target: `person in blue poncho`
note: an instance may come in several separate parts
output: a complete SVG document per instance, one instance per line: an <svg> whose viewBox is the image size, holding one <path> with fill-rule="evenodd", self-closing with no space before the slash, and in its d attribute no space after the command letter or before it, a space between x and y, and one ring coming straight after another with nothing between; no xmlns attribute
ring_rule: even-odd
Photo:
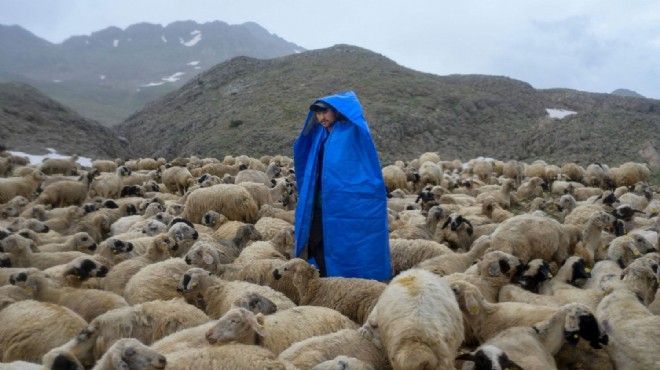
<svg viewBox="0 0 660 370"><path fill-rule="evenodd" d="M392 274L389 247L386 191L377 152L360 104L353 91L317 99L311 106L304 126L294 145L294 163L299 196L295 217L295 255L318 265L321 276L355 277L382 280L390 279Z"/></svg>

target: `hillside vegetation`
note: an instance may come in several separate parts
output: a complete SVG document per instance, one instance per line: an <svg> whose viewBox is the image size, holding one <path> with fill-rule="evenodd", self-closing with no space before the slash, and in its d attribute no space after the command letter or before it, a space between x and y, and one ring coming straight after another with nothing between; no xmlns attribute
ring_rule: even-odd
<svg viewBox="0 0 660 370"><path fill-rule="evenodd" d="M292 155L291 146L304 122L309 106L316 98L353 89L361 101L382 161L387 163L395 159L411 159L426 151L438 151L443 158L469 159L481 156L529 161L543 159L552 162L574 161L584 165L597 161L614 165L630 160L643 161L637 153L647 140L660 142L660 100L563 90L538 90L524 82L498 76L464 75L437 76L407 69L376 53L348 45L337 46L268 60L239 57L223 63L196 77L179 89L149 104L116 127L138 156L160 156L168 158L191 155L222 157L229 154L247 154L253 156L278 153ZM578 112L560 120L549 117L546 108L563 109Z"/></svg>

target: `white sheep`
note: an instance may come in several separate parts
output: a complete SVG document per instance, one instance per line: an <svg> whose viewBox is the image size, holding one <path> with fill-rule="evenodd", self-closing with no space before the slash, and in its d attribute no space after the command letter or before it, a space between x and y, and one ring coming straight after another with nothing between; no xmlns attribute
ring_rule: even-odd
<svg viewBox="0 0 660 370"><path fill-rule="evenodd" d="M68 339L78 334L88 323L70 309L55 304L30 300L26 300L13 303L0 310L0 321L3 325L0 329L0 362L8 362L21 360L31 362L40 363L43 356L51 349L66 343Z"/></svg>
<svg viewBox="0 0 660 370"><path fill-rule="evenodd" d="M145 266L129 279L125 287L123 296L130 305L156 300L166 300L176 298L180 296L176 289L184 274L189 267L182 258L171 258L170 259Z"/></svg>
<svg viewBox="0 0 660 370"><path fill-rule="evenodd" d="M221 346L214 346L175 352L167 355L167 369L182 370L195 370L199 369L212 370L261 370L265 369L276 370L284 370L288 368L282 361L278 360L272 352L264 348L252 345L236 344L230 344Z"/></svg>
<svg viewBox="0 0 660 370"><path fill-rule="evenodd" d="M161 354L140 342L141 341L131 338L124 338L116 341L98 361L92 370L112 370L116 369L131 370L160 370L165 369L167 362L166 358Z"/></svg>
<svg viewBox="0 0 660 370"><path fill-rule="evenodd" d="M246 222L255 222L258 209L250 194L245 188L238 185L228 184L220 184L205 188L200 188L190 193L187 198L185 204L184 217L190 220L199 222L208 211L213 210L225 215L228 219Z"/></svg>
<svg viewBox="0 0 660 370"><path fill-rule="evenodd" d="M90 321L96 317L106 312L114 309L128 306L126 300L119 295L106 291L94 289L85 289L63 286L56 280L44 272L33 269L14 274L10 277L10 281L14 285L22 287L29 293L34 300L53 303L66 307L77 313L86 321Z"/></svg>
<svg viewBox="0 0 660 370"><path fill-rule="evenodd" d="M39 168L44 174L51 175L57 173L63 174L67 175L76 174L77 168L77 163L78 155L74 155L68 158L45 158Z"/></svg>
<svg viewBox="0 0 660 370"><path fill-rule="evenodd" d="M42 192L36 200L37 203L48 205L55 207L64 207L72 205L80 206L85 202L92 179L91 173L88 175L84 175L79 178L78 181L63 181L53 183L45 187Z"/></svg>
<svg viewBox="0 0 660 370"><path fill-rule="evenodd" d="M394 370L437 369L452 369L457 351L464 338L464 330L461 312L449 284L433 273L420 269L410 269L400 274L391 281L380 297L369 319L370 326L376 327Z"/></svg>
<svg viewBox="0 0 660 370"><path fill-rule="evenodd" d="M11 260L13 265L17 267L34 267L43 270L55 266L67 263L79 257L89 256L87 254L75 251L53 252L45 252L33 253L31 247L32 241L17 234L12 234L0 242L0 246L8 253L12 255Z"/></svg>
<svg viewBox="0 0 660 370"><path fill-rule="evenodd" d="M344 329L357 329L355 323L340 313L329 308L310 306L300 306L277 312L269 316L257 315L243 308L233 308L227 312L217 321L216 325L206 333L207 340L212 344L221 344L235 341L244 344L255 344L268 349L277 355L295 343L310 337L332 333Z"/></svg>
<svg viewBox="0 0 660 370"><path fill-rule="evenodd" d="M366 338L354 329L343 329L332 333L311 337L294 343L279 354L278 358L292 364L297 368L302 370L311 369L316 365L342 356L349 356L357 359L371 366L374 370L379 369L385 370L391 368L386 352L381 343L372 341Z"/></svg>
<svg viewBox="0 0 660 370"><path fill-rule="evenodd" d="M174 166L166 169L162 172L162 182L168 190L172 193L177 193L183 195L187 192L188 188L196 184L196 180L195 179L187 168L183 167Z"/></svg>
<svg viewBox="0 0 660 370"><path fill-rule="evenodd" d="M482 236L474 242L474 243L468 251L464 253L447 253L426 260L419 263L416 267L424 269L434 273L439 276L443 276L458 272L463 272L478 259L482 257L487 249L490 248L490 236Z"/></svg>
<svg viewBox="0 0 660 370"><path fill-rule="evenodd" d="M439 256L453 254L454 252L446 245L431 240L417 239L390 239L390 253L393 275L397 275L401 272L406 270L422 262Z"/></svg>
<svg viewBox="0 0 660 370"><path fill-rule="evenodd" d="M514 188L514 181L510 179L504 179L501 185L498 190L485 191L477 195L477 202L480 203L484 201L487 198L493 196L497 201L498 205L504 209L508 209L511 208L511 194Z"/></svg>
<svg viewBox="0 0 660 370"><path fill-rule="evenodd" d="M41 182L46 179L46 175L40 171L36 171L22 177L0 178L0 204L6 203L16 196L22 196L31 200L33 194L36 190Z"/></svg>

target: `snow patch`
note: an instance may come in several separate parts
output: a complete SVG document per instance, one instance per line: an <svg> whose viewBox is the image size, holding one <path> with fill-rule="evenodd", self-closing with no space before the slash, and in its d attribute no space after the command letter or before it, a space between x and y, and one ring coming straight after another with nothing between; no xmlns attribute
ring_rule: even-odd
<svg viewBox="0 0 660 370"><path fill-rule="evenodd" d="M185 65L193 66L197 66L200 62L201 61L193 61L188 63Z"/></svg>
<svg viewBox="0 0 660 370"><path fill-rule="evenodd" d="M67 159L71 157L66 155L61 155L57 153L56 149L50 148L45 149L50 152L50 154L42 155L38 155L30 154L22 152L14 151L9 151L12 155L17 156L27 157L31 164L35 164L42 163L44 159L48 158L52 158L56 159L58 158L63 159ZM90 158L79 156L76 162L80 165L86 167L91 167L92 159Z"/></svg>
<svg viewBox="0 0 660 370"><path fill-rule="evenodd" d="M106 76L102 74L100 75L99 76L100 80L105 80L106 78Z"/></svg>
<svg viewBox="0 0 660 370"><path fill-rule="evenodd" d="M179 38L180 43L184 45L184 46L191 47L195 45L200 41L201 41L202 35L201 31L197 30L195 30L190 33L193 37L190 41L185 41L181 38Z"/></svg>
<svg viewBox="0 0 660 370"><path fill-rule="evenodd" d="M152 82L144 85L140 85L140 87L149 87L158 86L162 85L167 82L174 82L178 81L185 72L177 72L170 76L165 77L161 78L161 81L157 82Z"/></svg>
<svg viewBox="0 0 660 370"><path fill-rule="evenodd" d="M299 54L297 53L302 53L303 51L298 49L294 49L294 53Z"/></svg>
<svg viewBox="0 0 660 370"><path fill-rule="evenodd" d="M59 83L63 81L61 80L56 79L52 81L55 83Z"/></svg>
<svg viewBox="0 0 660 370"><path fill-rule="evenodd" d="M167 43L168 42L165 36L161 36L161 40L165 43Z"/></svg>
<svg viewBox="0 0 660 370"><path fill-rule="evenodd" d="M118 39L114 39L113 42L113 47L116 47L114 48L118 47L119 41Z"/></svg>
<svg viewBox="0 0 660 370"><path fill-rule="evenodd" d="M568 116L575 114L577 114L577 112L563 109L555 109L547 108L546 111L550 117L551 118L558 119L562 119Z"/></svg>

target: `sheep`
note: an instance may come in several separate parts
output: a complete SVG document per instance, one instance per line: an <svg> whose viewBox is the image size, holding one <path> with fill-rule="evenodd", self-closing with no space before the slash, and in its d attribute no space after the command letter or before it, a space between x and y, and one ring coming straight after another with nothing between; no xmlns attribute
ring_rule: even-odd
<svg viewBox="0 0 660 370"><path fill-rule="evenodd" d="M273 274L278 275L288 275L293 276L293 285L297 290L300 298L299 305L323 306L337 310L358 323L363 324L386 286L384 283L368 279L335 277L327 278L320 278L317 268L300 259L293 259L284 266L277 269Z"/></svg>
<svg viewBox="0 0 660 370"><path fill-rule="evenodd" d="M470 249L464 253L446 253L423 261L416 266L418 268L424 269L434 273L439 276L443 276L458 272L463 272L479 258L481 258L487 249L490 248L490 236L482 236L476 240Z"/></svg>
<svg viewBox="0 0 660 370"><path fill-rule="evenodd" d="M15 217L17 216L28 206L29 202L27 198L23 196L19 195L14 197L0 207L0 218L4 218Z"/></svg>
<svg viewBox="0 0 660 370"><path fill-rule="evenodd" d="M172 167L164 170L162 174L162 182L169 191L176 194L179 193L183 195L187 192L188 188L196 184L196 180L195 179L187 168L183 167Z"/></svg>
<svg viewBox="0 0 660 370"><path fill-rule="evenodd" d="M97 160L99 159L92 161L92 168L97 170L99 173L103 172L107 172L111 173L116 171L117 167L117 163L113 161L109 160Z"/></svg>
<svg viewBox="0 0 660 370"><path fill-rule="evenodd" d="M478 203L482 202L487 198L493 196L497 201L498 205L504 209L509 209L511 206L511 193L514 188L514 181L510 179L504 179L501 185L499 190L495 190L487 191L478 194L476 198Z"/></svg>
<svg viewBox="0 0 660 370"><path fill-rule="evenodd" d="M209 317L197 308L187 304L181 299L173 299L171 300L156 300L113 310L97 317L79 331L75 337L59 347L55 348L50 352L66 351L85 366L91 365L96 361L117 341L123 338L134 338L147 345L180 330L200 325L210 321Z"/></svg>
<svg viewBox="0 0 660 370"><path fill-rule="evenodd" d="M271 217L280 219L285 221L291 224L295 224L295 214L294 210L285 210L277 208L271 205L263 205L257 214L259 218L267 217Z"/></svg>
<svg viewBox="0 0 660 370"><path fill-rule="evenodd" d="M167 355L167 368L177 370L193 370L197 369L214 370L233 370L237 369L246 370L261 370L265 369L274 370L283 370L287 369L286 365L276 358L272 352L266 349L257 346L238 344L227 344L229 345L207 347L196 349L179 351Z"/></svg>
<svg viewBox="0 0 660 370"><path fill-rule="evenodd" d="M151 189L148 191L160 192L160 186L157 185L161 181L162 175L161 169L156 169L158 170L154 170L143 172L131 172L121 177L122 183L122 188L125 186L143 186L146 190Z"/></svg>
<svg viewBox="0 0 660 370"><path fill-rule="evenodd" d="M138 340L131 338L124 338L116 341L98 361L92 370L111 370L115 369L138 370L160 370L165 369L167 362L166 358L156 351L145 345Z"/></svg>
<svg viewBox="0 0 660 370"><path fill-rule="evenodd" d="M380 345L364 337L359 331L352 329L344 329L331 333L312 337L296 342L279 354L278 358L292 364L298 369L305 370L316 368L315 365L337 358L348 356L355 358L371 366L374 370L379 369L386 370L391 368L384 348Z"/></svg>
<svg viewBox="0 0 660 370"><path fill-rule="evenodd" d="M108 266L112 264L102 257L96 256L91 256L87 257L79 257L66 264L55 266L43 271L50 275L63 286L78 288L82 287L89 279L105 277L108 272Z"/></svg>
<svg viewBox="0 0 660 370"><path fill-rule="evenodd" d="M289 225L289 228L280 231L280 233L273 239L269 241L255 241L240 251L239 256L232 262L236 264L246 264L259 259L276 259L287 260L294 254L293 245L294 240L293 239L294 227Z"/></svg>
<svg viewBox="0 0 660 370"><path fill-rule="evenodd" d="M211 346L206 339L205 334L216 324L218 320L212 320L205 323L180 330L170 334L154 342L151 346L152 349L161 354L166 355L179 351L190 350Z"/></svg>
<svg viewBox="0 0 660 370"><path fill-rule="evenodd" d="M421 269L410 269L394 278L383 292L368 320L369 326L377 329L394 370L437 369L452 369L457 350L464 338L464 330L460 308L448 284L435 274Z"/></svg>
<svg viewBox="0 0 660 370"><path fill-rule="evenodd" d="M375 370L374 367L356 358L344 356L342 355L330 360L327 360L313 367L312 370Z"/></svg>
<svg viewBox="0 0 660 370"><path fill-rule="evenodd" d="M40 171L36 171L22 177L0 178L0 204L6 203L16 196L22 196L31 200L33 194L41 183L46 179L46 175Z"/></svg>
<svg viewBox="0 0 660 370"><path fill-rule="evenodd" d="M230 220L234 220L252 223L256 220L258 209L255 203L247 190L239 185L224 184L220 184L207 188L201 188L194 191L189 194L186 200L183 216L188 219L194 221L201 220L204 215L210 210L216 211L224 215Z"/></svg>
<svg viewBox="0 0 660 370"><path fill-rule="evenodd" d="M89 187L92 180L92 174L91 174L81 176L78 181L56 182L45 187L42 192L36 200L37 203L49 205L56 207L64 207L72 205L81 206L86 199Z"/></svg>
<svg viewBox="0 0 660 370"><path fill-rule="evenodd" d="M73 251L78 251L87 253L91 253L95 251L97 247L96 241L87 232L80 232L69 236L67 240L62 243L52 243L39 245L38 247L41 252L50 252Z"/></svg>
<svg viewBox="0 0 660 370"><path fill-rule="evenodd" d="M207 313L210 317L215 319L219 318L231 309L237 299L241 297L244 292L256 292L271 300L276 305L278 310L285 310L296 305L282 293L273 290L272 288L243 281L228 281L219 278L211 277L209 272L199 268L190 268L185 273L182 278L177 290L191 296L197 296L202 298L204 307Z"/></svg>
<svg viewBox="0 0 660 370"><path fill-rule="evenodd" d="M573 346L577 345L580 338L587 340L593 348L599 349L610 340L606 334L602 333L597 321L592 312L585 307L577 304L570 304L560 308L546 319L531 326L523 325L509 328L501 332L484 343L473 352L465 352L459 355L456 359L477 363L476 370L487 369L557 369L557 363L553 357L559 352L564 341Z"/></svg>
<svg viewBox="0 0 660 370"><path fill-rule="evenodd" d="M434 237L438 240L441 240L449 245L454 250L458 250L467 251L474 240L474 228L470 221L457 213L451 213L448 217L440 229L442 232L442 237ZM450 226L449 230L446 226Z"/></svg>
<svg viewBox="0 0 660 370"><path fill-rule="evenodd" d="M46 233L50 231L49 226L43 222L35 219L28 219L21 217L17 217L12 220L7 227L8 231L17 232L22 229L29 229L34 231L38 233Z"/></svg>
<svg viewBox="0 0 660 370"><path fill-rule="evenodd" d="M581 237L581 230L574 226L561 224L555 220L545 217L522 214L508 219L501 223L491 236L491 248L515 255L525 263L533 259L539 258L561 264L568 257L569 253Z"/></svg>
<svg viewBox="0 0 660 370"><path fill-rule="evenodd" d="M22 287L36 300L58 304L68 308L77 313L86 321L90 321L96 317L110 310L128 306L127 302L120 296L113 293L95 289L82 289L63 286L49 275L43 272L36 270L26 270L26 271L13 274L10 278L10 282L14 285Z"/></svg>
<svg viewBox="0 0 660 370"><path fill-rule="evenodd" d="M244 181L237 184L243 187L249 192L257 207L258 210L265 204L272 204L274 200L280 198L281 192L275 192L276 196L274 198L271 194L268 187L262 183L258 183L249 181Z"/></svg>
<svg viewBox="0 0 660 370"><path fill-rule="evenodd" d="M233 307L242 307L255 314L260 313L264 315L269 315L274 313L278 311L278 307L273 301L266 297L256 292L245 292L235 300L232 304Z"/></svg>
<svg viewBox="0 0 660 370"><path fill-rule="evenodd" d="M531 177L526 181L521 184L518 188L516 192L516 197L520 200L525 200L529 201L537 197L543 197L543 185L546 185L543 178L539 177Z"/></svg>
<svg viewBox="0 0 660 370"><path fill-rule="evenodd" d="M258 221L254 225L257 231L261 235L264 240L269 240L273 238L279 231L290 226L293 225L281 219L270 217L264 216L266 217L260 217Z"/></svg>
<svg viewBox="0 0 660 370"><path fill-rule="evenodd" d="M310 337L332 333L344 329L356 329L357 325L341 313L325 307L301 306L277 312L269 316L257 315L243 308L232 308L218 320L215 326L206 333L207 340L212 344L221 344L233 341L244 344L255 344L270 350L277 355L295 343Z"/></svg>
<svg viewBox="0 0 660 370"><path fill-rule="evenodd" d="M401 189L403 190L407 189L407 185L406 176L402 169L393 165L382 167L382 172L385 183L386 188L388 193L389 193L397 189Z"/></svg>
<svg viewBox="0 0 660 370"><path fill-rule="evenodd" d="M582 167L573 162L570 162L562 164L561 169L561 173L570 181L581 182L586 174L586 170Z"/></svg>
<svg viewBox="0 0 660 370"><path fill-rule="evenodd" d="M99 244L94 256L103 258L110 262L112 266L135 256L132 252L134 248L132 242L125 242L115 238L108 238Z"/></svg>
<svg viewBox="0 0 660 370"><path fill-rule="evenodd" d="M181 297L176 290L182 277L189 267L182 258L171 258L170 259L145 266L129 279L125 287L123 296L130 305L134 305L159 299L164 300Z"/></svg>
<svg viewBox="0 0 660 370"><path fill-rule="evenodd" d="M650 169L646 164L631 162L627 162L614 169L613 167L612 172L616 186L633 186L639 182L648 182L650 177Z"/></svg>
<svg viewBox="0 0 660 370"><path fill-rule="evenodd" d="M395 228L390 233L390 239L422 239L433 240L439 221L443 218L445 213L440 206L432 206L429 210L424 224L417 225L403 221L398 225L390 225L391 228Z"/></svg>
<svg viewBox="0 0 660 370"><path fill-rule="evenodd" d="M393 275L395 276L404 271L426 260L444 255L453 254L453 251L447 246L431 240L416 239L412 240L408 239L390 239L390 253Z"/></svg>
<svg viewBox="0 0 660 370"><path fill-rule="evenodd" d="M17 234L12 234L0 242L0 246L8 253L12 254L12 264L18 267L34 267L43 270L58 265L64 264L71 261L76 258L88 256L87 254L75 251L53 252L47 252L33 253L31 247L32 241Z"/></svg>
<svg viewBox="0 0 660 370"><path fill-rule="evenodd" d="M0 321L3 325L0 329L0 362L8 362L20 360L40 363L42 358L48 351L65 343L71 337L77 335L88 323L77 314L65 307L50 303L31 300L26 300L13 303L0 310Z"/></svg>
<svg viewBox="0 0 660 370"><path fill-rule="evenodd" d="M519 275L522 268L522 263L517 257L500 251L493 251L485 253L483 257L463 273L452 273L444 277L448 282L461 281L467 281L477 286L487 301L491 302L496 302L501 288L510 282L515 276Z"/></svg>
<svg viewBox="0 0 660 370"><path fill-rule="evenodd" d="M639 280L647 286L657 287L657 274L649 267L639 262L630 265L624 272L621 282L613 285L611 293L604 297L598 306L596 313L598 317L603 323L610 339L607 351L615 364L615 368L620 370L654 368L660 363L660 354L657 349L660 348L660 322L639 299L637 293L627 284L632 280Z"/></svg>
<svg viewBox="0 0 660 370"><path fill-rule="evenodd" d="M123 182L122 178L130 174L130 169L120 165L114 173L105 173L98 176L93 179L89 190L89 196L92 197L98 196L104 198L117 198L120 196L123 186Z"/></svg>
<svg viewBox="0 0 660 370"><path fill-rule="evenodd" d="M597 254L602 248L605 245L602 239L602 232L617 220L610 214L600 211L595 211L589 218L582 232L582 241L576 245L574 254L581 256L585 259L589 267L593 267L597 259Z"/></svg>
<svg viewBox="0 0 660 370"><path fill-rule="evenodd" d="M123 294L125 286L132 276L133 276L141 269L149 264L161 261L169 258L169 251L176 246L175 241L167 235L163 234L155 237L145 254L122 262L115 265L109 272L103 281L103 289L119 294Z"/></svg>
<svg viewBox="0 0 660 370"><path fill-rule="evenodd" d="M67 159L61 158L46 158L39 167L42 172L47 175L51 175L57 173L68 175L77 175L77 163L78 155L74 155Z"/></svg>
<svg viewBox="0 0 660 370"><path fill-rule="evenodd" d="M629 234L617 237L610 242L607 251L607 257L609 260L616 261L622 269L629 265L632 260L640 256L640 254L644 254L657 251L651 243L643 236L635 232Z"/></svg>

